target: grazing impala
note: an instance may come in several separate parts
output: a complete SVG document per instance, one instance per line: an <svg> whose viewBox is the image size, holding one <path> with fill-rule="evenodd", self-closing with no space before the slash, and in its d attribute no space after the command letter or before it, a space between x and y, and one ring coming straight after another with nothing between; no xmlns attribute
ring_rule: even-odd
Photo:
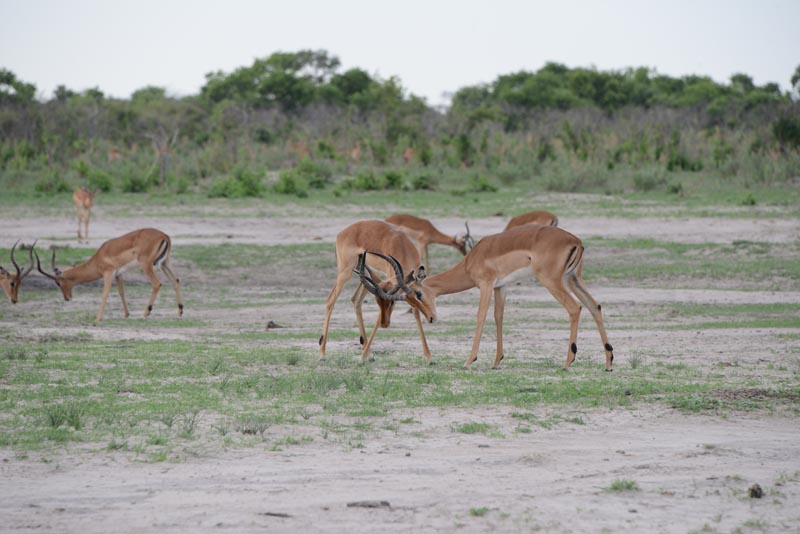
<svg viewBox="0 0 800 534"><path fill-rule="evenodd" d="M595 319L605 351L606 361L606 371L612 371L613 349L608 340L603 323L600 306L589 293L582 281L582 265L584 246L579 238L557 227L534 225L527 225L482 238L461 262L446 272L429 277L421 290L424 302L434 304L437 296L457 293L477 286L480 291L477 327L470 355L463 366L467 369L477 358L480 341L487 313L493 294L495 299L494 312L497 335L496 355L493 367L497 368L504 356L502 340L502 328L507 286L524 277L535 276L542 284L568 312L570 320L570 336L564 369L567 370L575 358L577 350L576 340L581 307L574 299L573 295L586 307Z"/></svg>
<svg viewBox="0 0 800 534"><path fill-rule="evenodd" d="M428 322L434 322L436 314L433 302L422 300L419 290L426 276L417 251L409 237L399 228L382 220L358 221L338 233L336 240L337 280L327 299L323 331L319 340L320 350L320 360L324 359L331 316L335 304L344 286L355 271L363 284L352 298L363 345L361 360L366 360L370 355L370 348L378 327L388 328L395 301L405 301L412 307L419 330L425 358L430 362L431 356L425 337L420 312ZM369 339L365 341L366 334L361 308L367 290L375 295L379 305L379 314ZM385 278L382 282L376 281L374 275L381 273Z"/></svg>
<svg viewBox="0 0 800 534"><path fill-rule="evenodd" d="M555 227L558 226L558 218L553 213L546 211L531 211L512 218L504 229L506 230L527 224L536 224Z"/></svg>
<svg viewBox="0 0 800 534"><path fill-rule="evenodd" d="M78 237L79 243L82 239L81 230L81 222L85 224L85 238L88 243L88 229L90 214L90 210L93 206L94 202L94 196L96 191L92 191L85 187L79 187L73 194L73 201L77 212L78 222Z"/></svg>
<svg viewBox="0 0 800 534"><path fill-rule="evenodd" d="M101 302L96 321L102 321L103 313L112 282L116 280L117 289L121 298L125 317L129 316L124 290L122 274L137 262L153 287L149 303L144 313L145 317L149 316L161 285L160 281L153 268L160 267L175 289L178 308L178 318L182 316L184 307L180 292L180 281L172 270L170 264L171 239L168 235L156 229L148 228L134 231L117 238L106 241L89 260L80 265L66 269L62 272L55 266L55 249L52 256L52 275L42 270L38 255L34 250L39 272L51 279L61 288L65 300L69 301L72 296L72 287L103 278L104 282Z"/></svg>
<svg viewBox="0 0 800 534"><path fill-rule="evenodd" d="M22 271L20 267L15 260L14 253L19 240L12 247L10 257L16 272L12 273L0 266L0 285L1 286L13 305L18 302L18 292L23 280L31 271L33 267L33 249L29 252L30 260L30 265L26 270Z"/></svg>
<svg viewBox="0 0 800 534"><path fill-rule="evenodd" d="M440 244L450 246L455 248L464 255L466 255L470 247L474 245L474 241L470 234L468 225L465 222L467 233L462 235L449 236L439 231L429 220L411 215L407 214L396 214L387 218L386 222L399 226L416 242L420 256L422 257L424 264L429 266L428 249L429 244Z"/></svg>

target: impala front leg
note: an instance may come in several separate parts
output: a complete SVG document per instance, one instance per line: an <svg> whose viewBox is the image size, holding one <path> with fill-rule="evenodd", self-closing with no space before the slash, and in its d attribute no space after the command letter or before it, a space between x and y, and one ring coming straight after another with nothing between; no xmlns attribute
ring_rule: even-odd
<svg viewBox="0 0 800 534"><path fill-rule="evenodd" d="M423 324L421 319L419 310L416 308L412 308L415 319L417 323L420 334L424 357L425 357L429 365L433 365L432 356L428 346L425 334L423 328Z"/></svg>
<svg viewBox="0 0 800 534"><path fill-rule="evenodd" d="M371 345L373 341L377 331L380 325L380 316L378 316L374 327L368 339L364 345L361 357L361 363L364 363L368 357L370 361L374 361L374 357L371 356Z"/></svg>
<svg viewBox="0 0 800 534"><path fill-rule="evenodd" d="M464 365L465 370L469 369L470 365L477 359L481 336L488 310L489 305L491 301L492 291L492 286L487 285L480 288L480 297L476 332L471 353Z"/></svg>
<svg viewBox="0 0 800 534"><path fill-rule="evenodd" d="M494 289L494 296L495 300L494 307L494 315L496 326L497 343L496 352L496 357L494 362L493 369L498 369L501 361L504 357L503 342L502 335L503 319L506 295L505 286Z"/></svg>
<svg viewBox="0 0 800 534"><path fill-rule="evenodd" d="M102 293L101 302L96 321L101 322L103 317L104 309L106 305L112 282L114 277L113 272L109 272L103 276L104 283Z"/></svg>
<svg viewBox="0 0 800 534"><path fill-rule="evenodd" d="M127 318L129 317L129 312L124 293L124 283L121 275L116 276L116 283L119 294L122 302L124 313L124 317Z"/></svg>

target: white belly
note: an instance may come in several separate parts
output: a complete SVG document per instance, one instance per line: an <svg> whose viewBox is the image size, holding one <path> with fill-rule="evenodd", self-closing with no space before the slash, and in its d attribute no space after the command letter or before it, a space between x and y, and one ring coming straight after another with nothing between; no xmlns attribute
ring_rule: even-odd
<svg viewBox="0 0 800 534"><path fill-rule="evenodd" d="M534 277L534 274L530 266L526 266L512 272L505 277L497 279L494 285L494 288L500 288L524 280L529 279Z"/></svg>
<svg viewBox="0 0 800 534"><path fill-rule="evenodd" d="M116 269L114 276L116 277L120 276L124 273L131 269L132 267L138 263L138 261L134 258L133 260L128 263L123 265Z"/></svg>

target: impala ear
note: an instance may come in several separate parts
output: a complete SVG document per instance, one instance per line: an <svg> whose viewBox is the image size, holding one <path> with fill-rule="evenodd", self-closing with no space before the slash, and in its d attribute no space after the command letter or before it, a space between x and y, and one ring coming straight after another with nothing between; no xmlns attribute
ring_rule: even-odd
<svg viewBox="0 0 800 534"><path fill-rule="evenodd" d="M3 275L4 277L8 277L9 275L8 271L6 270L1 266L0 267L0 275Z"/></svg>
<svg viewBox="0 0 800 534"><path fill-rule="evenodd" d="M422 283L423 281L427 276L424 266L420 266L416 273L416 278L419 283Z"/></svg>

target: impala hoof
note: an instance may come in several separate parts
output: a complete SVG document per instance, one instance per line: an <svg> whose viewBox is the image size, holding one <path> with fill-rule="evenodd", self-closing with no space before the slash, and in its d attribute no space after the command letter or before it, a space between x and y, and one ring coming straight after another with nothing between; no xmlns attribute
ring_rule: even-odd
<svg viewBox="0 0 800 534"><path fill-rule="evenodd" d="M613 369L605 369L606 372L613 372Z"/></svg>
<svg viewBox="0 0 800 534"><path fill-rule="evenodd" d="M436 364L436 362L434 361L428 361L428 366L435 366Z"/></svg>

